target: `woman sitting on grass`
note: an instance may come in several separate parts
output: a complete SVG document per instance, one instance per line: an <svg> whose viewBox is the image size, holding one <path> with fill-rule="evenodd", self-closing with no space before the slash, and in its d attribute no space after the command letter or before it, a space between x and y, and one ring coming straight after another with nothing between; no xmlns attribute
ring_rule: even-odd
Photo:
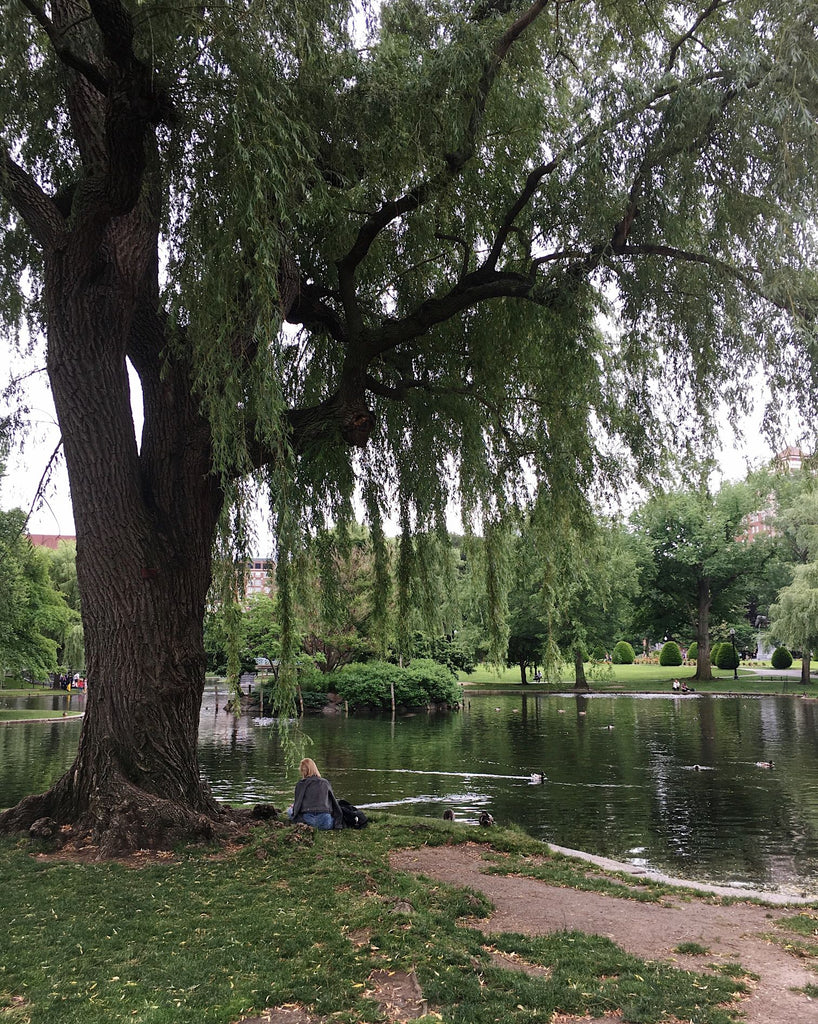
<svg viewBox="0 0 818 1024"><path fill-rule="evenodd" d="M314 761L310 758L304 758L300 763L299 769L301 777L296 785L293 805L286 811L292 822L302 822L314 828L322 830L340 829L344 826L342 812L328 780L322 778Z"/></svg>

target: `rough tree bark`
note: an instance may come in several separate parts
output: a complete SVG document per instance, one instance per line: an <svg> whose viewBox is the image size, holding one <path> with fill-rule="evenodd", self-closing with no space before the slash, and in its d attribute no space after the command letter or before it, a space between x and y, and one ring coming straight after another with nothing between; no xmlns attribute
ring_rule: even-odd
<svg viewBox="0 0 818 1024"><path fill-rule="evenodd" d="M212 836L229 823L230 815L216 803L200 776L196 742L205 668L202 623L210 577L211 549L223 497L212 468L210 432L197 407L184 358L166 359L166 329L159 312L157 191L149 165L156 149L151 126L163 119L164 98L130 53L128 17L116 1L91 3L108 46L102 58L82 31L84 13L67 0L52 4L55 33L71 24L75 62L88 61L85 73L66 70L71 109L85 170L77 185L62 196L48 196L27 173L6 159L7 192L43 250L48 372L62 435L74 511L87 660L88 700L76 761L47 793L27 798L0 817L2 831L22 830L43 817L91 834L103 855ZM144 429L140 448L133 428L126 355L138 371L143 388Z"/></svg>
<svg viewBox="0 0 818 1024"><path fill-rule="evenodd" d="M697 639L698 649L695 678L700 681L713 680L710 656L709 625L709 617L712 598L709 577L700 577L697 584L697 607L698 611L697 624Z"/></svg>
<svg viewBox="0 0 818 1024"><path fill-rule="evenodd" d="M575 674L575 689L589 689L584 668L584 653L581 647L574 647L573 651Z"/></svg>

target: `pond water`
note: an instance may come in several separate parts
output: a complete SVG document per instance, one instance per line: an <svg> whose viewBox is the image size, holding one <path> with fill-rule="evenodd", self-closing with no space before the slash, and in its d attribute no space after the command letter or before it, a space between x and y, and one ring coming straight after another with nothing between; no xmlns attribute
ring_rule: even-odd
<svg viewBox="0 0 818 1024"><path fill-rule="evenodd" d="M818 704L796 698L691 696L683 697L527 695L468 697L463 712L444 715L416 714L395 719L360 717L308 718L304 725L313 742L308 751L339 795L362 807L438 818L449 807L460 821L475 822L481 810L488 809L499 823L514 824L543 840L686 877L747 884L818 896ZM290 803L294 777L286 774L277 727L226 714L210 691L203 702L200 730L201 769L220 799L236 802L270 801L281 807ZM59 722L0 725L0 807L45 787L72 761L80 724ZM65 694L39 698L49 707L65 708ZM71 708L82 708L83 697L71 697ZM774 769L760 767L758 762L774 762ZM542 773L546 782L531 781Z"/></svg>

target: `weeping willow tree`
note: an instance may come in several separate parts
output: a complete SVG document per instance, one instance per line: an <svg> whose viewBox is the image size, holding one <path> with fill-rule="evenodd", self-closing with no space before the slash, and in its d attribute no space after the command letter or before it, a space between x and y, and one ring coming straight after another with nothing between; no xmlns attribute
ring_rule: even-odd
<svg viewBox="0 0 818 1024"><path fill-rule="evenodd" d="M741 407L747 375L760 364L806 408L812 380L816 134L818 55L811 0L605 0L421 0L173 5L155 0L5 0L0 34L1 305L12 343L41 330L72 493L90 692L76 762L51 790L5 812L2 828L23 828L44 814L102 837L104 851L217 833L229 820L200 778L195 741L204 674L202 623L215 537L242 528L241 497L261 486L270 496L284 599L306 534L348 517L357 481L372 524L390 507L405 533L439 530L454 492L470 529L493 530L534 482L557 516L576 516L595 486L653 469L668 427L664 399L706 418L718 395ZM145 422L138 438L131 409L128 364L141 386Z"/></svg>

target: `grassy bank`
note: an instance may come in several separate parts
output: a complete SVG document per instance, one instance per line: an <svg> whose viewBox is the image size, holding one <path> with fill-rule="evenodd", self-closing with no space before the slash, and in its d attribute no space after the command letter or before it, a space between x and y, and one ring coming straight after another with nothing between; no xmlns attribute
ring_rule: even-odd
<svg viewBox="0 0 818 1024"><path fill-rule="evenodd" d="M0 722L35 720L70 718L76 717L82 713L78 712L43 710L4 709L0 708Z"/></svg>
<svg viewBox="0 0 818 1024"><path fill-rule="evenodd" d="M424 1020L468 1024L518 1023L550 1019L554 1012L596 1016L623 1011L625 1021L696 1020L698 1024L723 1024L733 1018L720 1006L738 986L734 979L698 975L635 959L606 939L570 932L535 939L514 935L492 936L492 945L549 970L539 978L494 965L484 935L469 924L490 912L483 896L441 884L427 884L388 867L390 848L476 839L474 827L383 815L364 832L314 833L305 827L259 826L246 845L229 852L196 852L129 865L88 863L33 858L28 841L0 842L1 910L6 942L0 965L0 1019L17 1024L118 1024L226 1024L283 1004L298 1003L341 1023L384 1020L377 1003L364 997L375 972L415 972L431 1011ZM600 887L605 883L600 869L556 855L547 859L561 884ZM542 845L513 831L493 829L492 842L524 865L531 853L544 854ZM611 893L658 899L662 893L613 877Z"/></svg>
<svg viewBox="0 0 818 1024"><path fill-rule="evenodd" d="M589 686L596 692L669 692L674 677L684 681L698 692L711 693L800 693L803 689L798 678L777 672L768 666L760 665L760 672L739 668L737 681L732 670L713 669L714 680L702 684L694 680L695 666L665 667L653 664L613 665L589 665L585 666ZM459 680L467 688L496 688L500 689L521 687L519 668L494 669L481 664L474 673L460 674ZM566 668L561 680L535 684L531 681L528 687L540 690L565 690L574 687L573 669ZM813 694L818 693L818 680L814 676L808 691ZM800 661L793 664L793 670L800 670Z"/></svg>

